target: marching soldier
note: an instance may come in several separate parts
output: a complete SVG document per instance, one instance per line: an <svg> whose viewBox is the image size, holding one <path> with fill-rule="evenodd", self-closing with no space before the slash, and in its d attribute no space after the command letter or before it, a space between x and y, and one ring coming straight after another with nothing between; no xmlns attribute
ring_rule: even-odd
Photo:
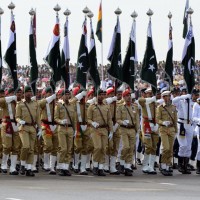
<svg viewBox="0 0 200 200"><path fill-rule="evenodd" d="M44 142L44 149L43 147L44 153L44 167L43 167L47 172L50 168L50 170L49 174L54 175L56 174L55 170L55 166L57 157L58 143L58 137L56 127L56 125L54 121L54 110L55 104L54 100L56 99L56 95L55 95L50 87L47 87L45 90L45 98L39 101L39 105L41 110L40 114L42 131L42 135Z"/></svg>
<svg viewBox="0 0 200 200"><path fill-rule="evenodd" d="M196 124L195 131L198 137L200 138L200 98L198 98L196 103L194 104L193 108L192 119L195 124ZM199 143L199 147L197 155L197 165L196 174L200 174L200 141Z"/></svg>
<svg viewBox="0 0 200 200"><path fill-rule="evenodd" d="M139 124L135 113L132 108L131 101L132 103L131 94L130 92L127 88L123 93L122 95L124 100L124 103L119 105L117 108L117 122L120 126L120 130L122 139L122 143L121 160L122 170L125 169L125 176L132 176L132 175L133 169L132 171L131 166L133 162L133 156L135 151L136 139L136 133L138 132L139 128Z"/></svg>
<svg viewBox="0 0 200 200"><path fill-rule="evenodd" d="M3 110L2 121L2 128L1 132L3 147L3 153L2 164L1 168L3 173L7 173L7 162L10 154L11 165L10 168L10 175L18 175L18 173L16 169L17 158L20 150L20 140L19 136L18 129L15 119L15 109L17 97L12 95L14 95L14 89L10 87L7 91L7 94L5 98L1 98L0 101L0 106Z"/></svg>
<svg viewBox="0 0 200 200"><path fill-rule="evenodd" d="M76 114L74 105L69 103L69 101L71 97L70 91L66 89L62 93L62 102L57 103L56 107L55 108L55 114L54 119L57 124L58 128L57 127L58 134L58 138L60 150L60 159L59 157L60 169L61 169L59 175L62 176L71 176L71 174L69 170L69 165L71 161L72 150L73 142L73 136L75 131L76 119Z"/></svg>
<svg viewBox="0 0 200 200"><path fill-rule="evenodd" d="M192 95L188 94L185 94L185 89L182 89L182 93L183 95L176 97L172 100L173 103L176 107L178 111L178 136L177 136L179 144L179 149L178 156L179 154L178 163L178 170L183 174L191 174L191 172L188 167L189 161L191 154L192 143L194 131L194 126L192 123L192 109L195 102L198 97L198 95L199 91L193 90Z"/></svg>
<svg viewBox="0 0 200 200"><path fill-rule="evenodd" d="M27 163L27 167L26 176L35 176L35 175L32 170L31 170L34 158L34 148L37 132L37 128L39 129L38 134L41 134L41 127L39 113L39 107L36 101L35 100L31 100L32 95L32 91L30 86L26 86L24 89L24 95L25 99L17 103L16 110L16 121L18 122L19 126L19 133L22 144L21 155L20 154L21 163L21 167L20 172L23 176L25 173L25 166Z"/></svg>
<svg viewBox="0 0 200 200"><path fill-rule="evenodd" d="M102 89L98 91L97 103L95 104L91 104L87 110L88 124L91 126L92 138L94 146L93 157L93 174L95 175L102 176L106 176L106 175L103 170L104 165L105 161L106 149L108 145L108 137L110 140L113 136L113 126L112 119L110 111L109 106L104 104L103 101L105 97L105 93Z"/></svg>
<svg viewBox="0 0 200 200"><path fill-rule="evenodd" d="M171 99L170 101L171 96L171 92L169 91L163 91L161 95L164 100L163 104L158 106L156 112L156 119L159 126L159 131L161 139L161 143L163 148L162 150L161 165L161 173L165 176L171 176L173 175L171 169L170 171L171 162L173 155L173 147L175 136L177 132L177 113L176 108L175 106L171 104Z"/></svg>
<svg viewBox="0 0 200 200"><path fill-rule="evenodd" d="M142 126L143 140L145 148L144 158L143 163L143 167L142 171L145 173L152 174L157 174L157 173L154 169L154 165L156 158L156 152L157 146L159 139L158 130L158 126L156 123L155 114L156 116L156 98L157 97L153 96L152 90L153 89L149 88L145 90L146 96L146 98L141 98L137 101L141 107L142 113Z"/></svg>

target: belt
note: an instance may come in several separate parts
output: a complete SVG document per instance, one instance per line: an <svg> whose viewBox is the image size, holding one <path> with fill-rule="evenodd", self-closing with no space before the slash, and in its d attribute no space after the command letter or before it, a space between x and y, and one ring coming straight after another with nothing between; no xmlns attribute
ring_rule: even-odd
<svg viewBox="0 0 200 200"><path fill-rule="evenodd" d="M74 127L70 124L66 124L66 125L61 124L57 124L64 127Z"/></svg>
<svg viewBox="0 0 200 200"><path fill-rule="evenodd" d="M99 126L97 127L99 128L108 128L108 125L101 125Z"/></svg>
<svg viewBox="0 0 200 200"><path fill-rule="evenodd" d="M87 122L79 122L80 125L87 125Z"/></svg>
<svg viewBox="0 0 200 200"><path fill-rule="evenodd" d="M172 125L166 126L164 125L159 125L167 128L171 127L175 127Z"/></svg>
<svg viewBox="0 0 200 200"><path fill-rule="evenodd" d="M133 125L124 126L126 125L120 125L120 127L127 128L128 129L132 129L136 127Z"/></svg>
<svg viewBox="0 0 200 200"><path fill-rule="evenodd" d="M27 123L27 122L23 125L30 126L35 126L37 124L35 123Z"/></svg>
<svg viewBox="0 0 200 200"><path fill-rule="evenodd" d="M56 125L58 123L54 122L50 122L46 120L41 120L44 124L51 125Z"/></svg>

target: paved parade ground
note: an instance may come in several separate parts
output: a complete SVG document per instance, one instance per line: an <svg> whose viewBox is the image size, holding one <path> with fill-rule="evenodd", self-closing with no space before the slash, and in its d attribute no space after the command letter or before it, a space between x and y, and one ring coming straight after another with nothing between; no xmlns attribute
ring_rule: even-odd
<svg viewBox="0 0 200 200"><path fill-rule="evenodd" d="M106 177L96 177L91 174L87 176L82 176L73 174L71 177L52 176L42 171L34 177L16 176L4 175L0 174L0 200L76 200L123 200L121 199L130 200L144 199L153 200L171 200L176 199L187 200L200 199L200 176L193 172L192 175L183 175L174 170L174 177L165 177L159 173L156 175L146 175L142 173L140 169L135 171L133 177L126 177L122 175L116 176L107 175Z"/></svg>

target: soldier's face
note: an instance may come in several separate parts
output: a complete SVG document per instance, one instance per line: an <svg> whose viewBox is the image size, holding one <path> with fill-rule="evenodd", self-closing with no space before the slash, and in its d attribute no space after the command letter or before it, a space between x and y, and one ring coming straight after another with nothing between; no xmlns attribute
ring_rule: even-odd
<svg viewBox="0 0 200 200"><path fill-rule="evenodd" d="M31 99L32 95L32 92L30 91L26 92L25 93L25 98L27 99Z"/></svg>
<svg viewBox="0 0 200 200"><path fill-rule="evenodd" d="M126 103L130 103L131 101L131 94L130 93L128 94L127 95L123 97Z"/></svg>
<svg viewBox="0 0 200 200"><path fill-rule="evenodd" d="M64 99L62 100L67 101L71 98L71 94L69 93L66 93L63 97Z"/></svg>
<svg viewBox="0 0 200 200"><path fill-rule="evenodd" d="M48 92L47 94L46 92L46 97L48 97L52 95L52 92Z"/></svg>
<svg viewBox="0 0 200 200"><path fill-rule="evenodd" d="M153 93L151 92L150 92L146 93L146 95L147 99L148 97L152 97L153 95Z"/></svg>
<svg viewBox="0 0 200 200"><path fill-rule="evenodd" d="M171 102L171 98L170 100L171 96L169 95L165 95L167 96L163 96L163 98L166 104L169 104Z"/></svg>
<svg viewBox="0 0 200 200"><path fill-rule="evenodd" d="M192 101L195 102L196 102L199 97L199 94L192 94Z"/></svg>
<svg viewBox="0 0 200 200"><path fill-rule="evenodd" d="M20 100L22 96L22 91L18 91L16 94L18 100Z"/></svg>
<svg viewBox="0 0 200 200"><path fill-rule="evenodd" d="M104 96L104 93L100 93L98 96L98 102L102 102L104 98L105 94Z"/></svg>

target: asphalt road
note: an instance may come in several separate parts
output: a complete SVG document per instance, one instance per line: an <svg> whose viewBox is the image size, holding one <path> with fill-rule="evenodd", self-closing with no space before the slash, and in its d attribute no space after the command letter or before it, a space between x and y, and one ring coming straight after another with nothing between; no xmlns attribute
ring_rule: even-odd
<svg viewBox="0 0 200 200"><path fill-rule="evenodd" d="M73 174L71 177L61 177L57 175L53 176L45 172L41 172L34 177L4 175L0 173L0 200L91 200L134 200L175 200L187 200L200 199L200 175L198 175L194 172L190 175L183 175L176 171L175 169L173 177L165 177L159 173L156 175L147 175L142 173L140 169L134 171L133 177L126 177L122 175L116 176L107 175L106 177L96 177L91 174L87 176L82 176Z"/></svg>

